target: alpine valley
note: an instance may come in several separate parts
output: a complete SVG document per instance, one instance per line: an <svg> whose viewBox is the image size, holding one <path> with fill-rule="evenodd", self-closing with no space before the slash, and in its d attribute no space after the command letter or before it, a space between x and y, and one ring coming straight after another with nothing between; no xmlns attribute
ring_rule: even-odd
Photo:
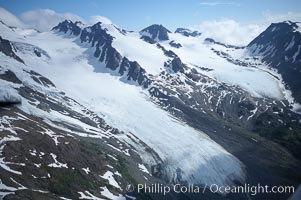
<svg viewBox="0 0 301 200"><path fill-rule="evenodd" d="M286 193L237 194L213 193L207 188L200 194L171 192L165 195L137 192L137 184L156 184L170 185L175 184L204 186L214 184L222 186L263 185L275 186L286 185L297 187L301 180L301 41L300 24L289 21L274 23L246 46L235 46L205 37L198 31L179 28L173 33L162 25L152 25L138 32L128 31L114 25L102 22L90 25L68 20L63 21L47 32L12 26L0 18L0 198L8 199L192 199L287 199L290 194ZM135 187L134 191L127 190L129 184Z"/></svg>

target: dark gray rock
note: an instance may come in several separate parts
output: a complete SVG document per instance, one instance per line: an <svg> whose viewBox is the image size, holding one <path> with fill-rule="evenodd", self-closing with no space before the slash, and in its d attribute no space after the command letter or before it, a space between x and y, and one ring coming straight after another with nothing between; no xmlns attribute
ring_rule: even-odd
<svg viewBox="0 0 301 200"><path fill-rule="evenodd" d="M171 67L171 68L175 73L179 72L184 73L184 69L187 68L185 64L184 65L179 57L176 57L174 58L169 62L165 64L165 67Z"/></svg>
<svg viewBox="0 0 301 200"><path fill-rule="evenodd" d="M301 104L301 33L296 30L300 24L288 21L287 22L273 23L264 31L250 43L247 47L251 53L255 56L262 56L262 60L266 63L271 67L277 69L282 76L287 88L291 90L294 98Z"/></svg>
<svg viewBox="0 0 301 200"><path fill-rule="evenodd" d="M146 88L151 82L149 78L147 77L146 72L137 62L133 61L129 61L126 57L122 57L120 53L112 46L113 38L110 34L108 34L106 29L102 27L102 23L98 22L92 26L84 28L80 32L79 38L82 43L90 43L92 47L96 48L94 55L101 63L105 63L106 68L110 69L114 71L118 70L118 73L123 76L126 76L126 79L132 81L136 82L140 85ZM123 34L126 34L126 31L121 29L116 29ZM65 29L58 29L65 33L66 33Z"/></svg>
<svg viewBox="0 0 301 200"><path fill-rule="evenodd" d="M178 48L182 47L183 46L179 43L174 42L176 41L172 41L168 43L173 47Z"/></svg>
<svg viewBox="0 0 301 200"><path fill-rule="evenodd" d="M172 33L168 29L161 25L155 24L154 24L140 31L140 34L143 36L147 36L151 38L151 39L156 41L157 40L161 41L165 40L169 40L169 38L168 33Z"/></svg>
<svg viewBox="0 0 301 200"><path fill-rule="evenodd" d="M19 62L23 63L24 65L24 61L21 58L16 55L14 51L14 47L9 40L3 39L0 35L0 52L1 52L5 55L13 58Z"/></svg>
<svg viewBox="0 0 301 200"><path fill-rule="evenodd" d="M207 42L220 45L225 47L228 48L239 49L243 49L244 47L239 46L231 45L216 41L214 39L210 38L206 38L205 41L206 42Z"/></svg>
<svg viewBox="0 0 301 200"><path fill-rule="evenodd" d="M141 36L140 39L142 39L142 40L151 44L155 44L157 42L155 41L151 38L147 36Z"/></svg>
<svg viewBox="0 0 301 200"><path fill-rule="evenodd" d="M156 43L157 48L161 49L163 51L164 55L169 56L167 57L173 58L178 57L174 52L170 50L166 50L162 45L158 43L157 45Z"/></svg>
<svg viewBox="0 0 301 200"><path fill-rule="evenodd" d="M8 81L13 83L20 84L22 83L19 79L15 74L15 73L10 70L6 71L5 70L4 74L0 74L0 79Z"/></svg>
<svg viewBox="0 0 301 200"><path fill-rule="evenodd" d="M39 57L41 57L41 54L38 50L34 49L34 53Z"/></svg>
<svg viewBox="0 0 301 200"><path fill-rule="evenodd" d="M83 23L81 22L75 22L75 23L69 20L64 20L66 21L61 22L56 26L51 29L54 30L58 30L56 31L67 33L67 31L70 31L70 35L73 35L78 36L80 34L81 30L81 29L79 25Z"/></svg>
<svg viewBox="0 0 301 200"><path fill-rule="evenodd" d="M196 37L201 35L201 33L197 31L191 31L190 29L182 28L177 28L175 32L176 33L182 34L183 36L190 37Z"/></svg>

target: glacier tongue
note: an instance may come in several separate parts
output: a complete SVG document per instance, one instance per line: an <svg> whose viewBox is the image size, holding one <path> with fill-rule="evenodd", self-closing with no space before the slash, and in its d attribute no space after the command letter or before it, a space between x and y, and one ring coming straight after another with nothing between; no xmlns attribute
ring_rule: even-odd
<svg viewBox="0 0 301 200"><path fill-rule="evenodd" d="M87 107L102 115L108 124L113 126L125 132L125 134L132 134L141 140L156 152L164 164L167 177L171 180L178 169L182 171L182 179L190 183L209 184L213 183L223 185L230 184L235 180L244 181L244 167L241 162L212 140L204 133L196 130L180 122L172 117L149 100L147 94L139 87L125 83L119 80L120 77L110 75L109 73L95 73L92 66L88 63L95 63L88 60L86 53L87 49L80 47L74 43L75 39L63 37L52 33L45 33L27 37L28 41L32 44L40 47L48 53L49 59L42 61L37 58L23 56L26 63L36 71L48 77L56 84L57 88L61 90ZM158 163L146 154L143 146L137 144L134 146L140 154L145 163L150 166ZM132 145L133 143L128 137L118 136Z"/></svg>
<svg viewBox="0 0 301 200"><path fill-rule="evenodd" d="M219 145L210 139L207 135L188 126L180 122L168 115L168 113L159 108L151 102L147 100L146 95L138 88L133 86L122 84L115 79L107 80L105 84L118 86L110 89L114 92L107 93L104 91L100 92L93 100L89 102L94 111L105 115L106 122L119 129L133 134L155 151L167 166L168 175L170 179L179 167L183 172L182 177L189 182L194 183L210 183L225 184L230 182L230 177L239 180L243 179L243 168L240 162L233 156L226 151ZM146 150L136 144L135 148L143 155ZM141 156L148 165L156 164L146 157ZM98 85L105 85L100 83Z"/></svg>

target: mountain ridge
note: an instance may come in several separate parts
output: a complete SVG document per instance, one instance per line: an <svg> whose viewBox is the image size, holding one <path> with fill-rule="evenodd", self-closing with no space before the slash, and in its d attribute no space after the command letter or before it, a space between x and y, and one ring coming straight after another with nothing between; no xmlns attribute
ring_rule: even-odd
<svg viewBox="0 0 301 200"><path fill-rule="evenodd" d="M278 70L278 71L282 76L285 83L288 88L292 90L293 95L297 102L301 102L300 80L301 74L300 64L301 60L301 33L296 29L300 26L296 23L288 21L285 22L271 24L267 29L252 41L248 45L247 47L252 54L256 56L261 56L263 61L270 65L272 67Z"/></svg>
<svg viewBox="0 0 301 200"><path fill-rule="evenodd" d="M76 170L84 175L83 181L87 184L89 174L105 177L106 170L111 172L113 179L120 181L120 187L124 187L129 183L134 183L133 179L150 183L161 181L165 183L210 183L214 182L232 184L248 182L253 183L279 184L288 183L296 185L300 179L297 175L300 151L298 132L300 128L300 116L292 111L289 99L279 99L268 96L255 95L238 84L230 84L222 81L213 73L218 73L219 68L213 65L200 64L183 56L186 46L197 41L200 49L205 49L203 52L236 68L247 71L257 70L254 74L262 73L267 77L272 77L270 73L262 72L261 64L251 57L243 58L236 56L242 49L214 42L205 44L205 38L182 36L168 32L168 39L145 42L139 33L127 32L115 26L98 23L91 26L80 27L71 20L54 27L54 31L40 35L27 35L26 39L20 39L18 33L3 32L4 38L16 47L10 51L16 53L14 58L2 54L1 73L0 77L3 88L11 88L7 92L21 97L22 105L8 108L2 118L15 117L16 113L38 122L41 126L54 132L48 131L45 136L53 141L50 150L42 149L47 158L42 162L42 166L60 166L70 176L69 171L62 166L75 165ZM78 199L78 195L89 195L85 190L94 192L96 196L105 197L105 185L112 193L120 195L131 195L110 184L110 180L101 179L100 184L89 189L82 183L79 188L72 184L72 190L64 191L67 186L56 181L64 190L51 186L35 185L42 190L50 190L49 195L57 194ZM99 169L86 167L70 161L66 156L67 150L59 151L59 147L69 141L73 146L85 149L88 145L90 154L97 160L91 160L85 153L79 158L93 167L96 162L108 163L112 168L103 166ZM149 66L140 59L136 59L126 48L140 44L145 52L138 55L149 54L160 55L163 59L154 62L154 66ZM11 138L11 126L28 129L18 117L12 124L5 124L6 137ZM122 167L131 172L141 171L138 167L141 162L150 173L140 173L134 178L125 171L121 171ZM42 174L46 173L37 167L33 168L12 167L13 170L25 171L34 169ZM46 130L36 127L36 131L28 140L34 141L35 135L43 135ZM10 173L0 171L7 177L3 182L7 185L13 184L9 179ZM48 171L51 175L48 180L54 181L57 177L50 167ZM17 181L25 185L26 179L21 176L13 176ZM101 155L110 154L115 158L97 157L97 151L102 151ZM25 132L20 129L17 134L23 141ZM169 41L174 41L183 47L177 48L172 46ZM14 185L16 190L10 192L20 196L18 186ZM203 159L211 160L206 166L201 164ZM286 198L286 194L273 196L272 198ZM6 154L11 154L13 150L5 147ZM230 169L224 169L221 163L227 163ZM17 56L24 60L24 64L17 62ZM45 38L52 41L51 45L44 43ZM25 145L25 149L32 153L30 145ZM135 47L134 53L138 54L141 48ZM34 117L47 119L42 123ZM71 135L80 140L81 144L72 139ZM18 146L19 142L13 140L7 144L14 143ZM189 171L188 162L195 170ZM280 169L274 169L275 164L283 167ZM290 180L290 176L296 176L296 180ZM125 178L120 180L119 171ZM132 41L129 46L124 46L128 41ZM214 156L214 150L218 151L218 156ZM29 156L30 161L38 162ZM257 198L267 197L263 194ZM248 199L241 194L240 198ZM53 155L57 155L57 163ZM71 180L78 180L77 176ZM16 82L19 86L11 83Z"/></svg>

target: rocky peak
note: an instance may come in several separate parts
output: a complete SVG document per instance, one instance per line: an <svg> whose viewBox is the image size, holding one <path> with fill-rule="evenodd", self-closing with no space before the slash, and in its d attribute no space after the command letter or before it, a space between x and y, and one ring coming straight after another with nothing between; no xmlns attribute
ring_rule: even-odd
<svg viewBox="0 0 301 200"><path fill-rule="evenodd" d="M99 42L99 45L103 45L104 43L108 43L110 46L113 39L113 37L107 33L105 29L101 27L102 23L100 21L92 26L84 28L80 36L81 41L84 42L91 42L92 40L92 45L93 47L95 42Z"/></svg>
<svg viewBox="0 0 301 200"><path fill-rule="evenodd" d="M297 37L296 39L301 37L301 33L298 30L299 27L296 22L286 21L284 22L276 23L272 23L270 26L251 42L248 46L250 48L255 45L265 45L269 44L273 45L278 48L287 48L289 44L290 43L286 43L286 41L292 39L292 37ZM264 48L263 48L257 53L263 52Z"/></svg>
<svg viewBox="0 0 301 200"><path fill-rule="evenodd" d="M145 36L151 38L151 39L156 41L169 40L169 38L168 33L172 33L168 29L161 25L155 24L154 24L140 31L140 35L143 36Z"/></svg>
<svg viewBox="0 0 301 200"><path fill-rule="evenodd" d="M291 89L294 97L300 104L301 100L301 91L300 87L301 83L301 39L300 26L297 22L286 21L285 22L273 23L247 46L248 50L255 56L261 56L262 60L270 66L277 69L286 84L287 88Z"/></svg>
<svg viewBox="0 0 301 200"><path fill-rule="evenodd" d="M54 30L58 30L56 31L67 33L69 31L70 31L70 35L74 35L78 36L80 34L81 30L82 26L83 28L83 23L79 21L75 22L73 22L70 20L65 20L61 22L56 26L51 29Z"/></svg>
<svg viewBox="0 0 301 200"><path fill-rule="evenodd" d="M93 47L95 47L94 56L98 61L105 64L106 68L110 69L114 71L118 70L118 72L121 76L125 76L127 81L133 81L146 88L147 88L150 83L150 81L147 76L145 71L137 62L128 60L127 58L122 56L112 45L114 37L108 33L107 26L100 21L92 26L86 27L82 29L78 32L79 40L80 38L81 43L89 43ZM72 30L73 27L79 27L78 24L72 22L67 20L63 21L57 26L52 29L57 30L60 32L67 33L68 30ZM117 27L113 25L111 26L121 33L125 35L126 31ZM100 70L96 68L95 71L97 72Z"/></svg>

